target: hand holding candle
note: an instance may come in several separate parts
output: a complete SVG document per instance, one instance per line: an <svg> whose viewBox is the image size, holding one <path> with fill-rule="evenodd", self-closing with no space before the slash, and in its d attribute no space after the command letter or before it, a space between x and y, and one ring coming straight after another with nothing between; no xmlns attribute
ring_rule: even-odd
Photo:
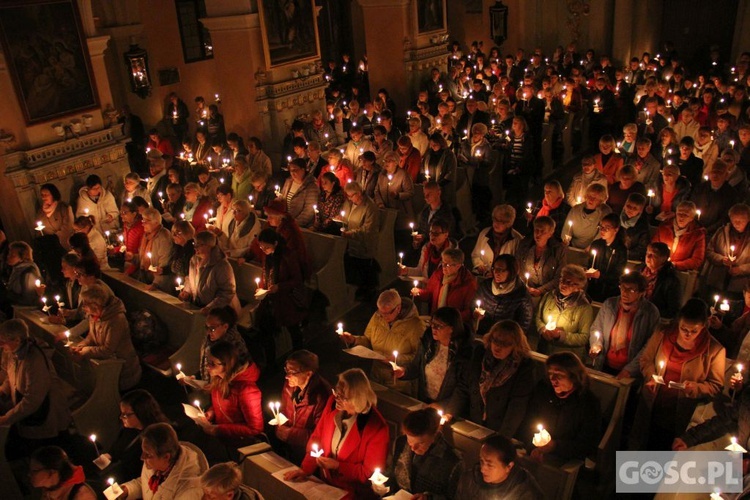
<svg viewBox="0 0 750 500"><path fill-rule="evenodd" d="M176 282L177 286L175 288L176 291L180 292L184 289L185 285L183 284L182 283L182 279L179 277L176 278Z"/></svg>
<svg viewBox="0 0 750 500"><path fill-rule="evenodd" d="M545 330L551 331L555 330L557 327L556 321L553 320L553 316L552 315L548 315L548 320L545 326Z"/></svg>
<svg viewBox="0 0 750 500"><path fill-rule="evenodd" d="M663 378L663 374L665 369L665 361L660 359L659 364L659 369L657 373L652 375L652 378L656 384L663 385L665 385L665 382Z"/></svg>
<svg viewBox="0 0 750 500"><path fill-rule="evenodd" d="M542 424L537 425L538 432L534 434L532 441L533 445L538 448L543 447L550 443L551 439L551 436L548 431L544 428Z"/></svg>
<svg viewBox="0 0 750 500"><path fill-rule="evenodd" d="M312 448L310 452L310 456L315 458L319 458L320 457L324 454L324 451L321 447L320 449L317 443L312 443Z"/></svg>
<svg viewBox="0 0 750 500"><path fill-rule="evenodd" d="M486 313L486 311L482 308L481 307L481 300L477 300L476 302L476 306L475 310L480 316L484 316Z"/></svg>
<svg viewBox="0 0 750 500"><path fill-rule="evenodd" d="M395 350L393 351L394 361L390 362L391 365L394 371L398 368L397 360L398 356L398 351Z"/></svg>
<svg viewBox="0 0 750 500"><path fill-rule="evenodd" d="M271 410L274 417L273 419L269 421L269 425L276 426L281 426L288 422L288 418L284 414L280 412L280 402L270 402L269 407Z"/></svg>
<svg viewBox="0 0 750 500"><path fill-rule="evenodd" d="M343 335L344 332L343 323L339 322L337 325L337 329L336 332L339 336Z"/></svg>
<svg viewBox="0 0 750 500"><path fill-rule="evenodd" d="M369 479L374 485L381 486L387 482L389 478L383 475L380 468L375 468L375 469L372 475Z"/></svg>
<svg viewBox="0 0 750 500"><path fill-rule="evenodd" d="M107 481L109 488L105 489L103 493L108 500L114 500L124 494L124 492L117 482L111 476Z"/></svg>

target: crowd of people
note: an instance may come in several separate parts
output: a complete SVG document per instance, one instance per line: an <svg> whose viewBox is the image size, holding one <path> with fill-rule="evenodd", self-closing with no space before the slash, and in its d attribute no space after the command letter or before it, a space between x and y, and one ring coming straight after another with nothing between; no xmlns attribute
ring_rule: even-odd
<svg viewBox="0 0 750 500"><path fill-rule="evenodd" d="M44 490L47 498L93 498L106 477L117 476L125 498L262 498L241 484L237 448L265 440L299 467L284 479L301 482L313 474L357 499L405 490L420 498L543 498L538 481L519 464L519 453L535 461L592 457L605 429L600 402L591 389L590 371L635 381L620 449L681 450L708 440L747 417L746 393L723 403L733 409L715 421L685 431L697 404L721 397L728 359L748 365L750 312L750 210L747 174L750 169L750 103L744 91L750 80L750 54L743 53L731 69L713 58L705 67L687 68L673 50L634 59L615 69L608 56L579 55L574 44L547 57L539 50L506 55L475 42L465 54L452 43L446 73L434 68L414 103L399 111L385 88L372 95L355 65L329 63L326 108L298 118L283 141L283 161L272 161L257 136L244 141L223 119L219 106L196 97L194 115L176 94L170 94L163 123L173 135L155 128L130 149L132 169L118 193L92 173L69 204L53 182L39 186L38 236L31 242L0 240L2 289L0 425L13 426L6 455L28 461L29 486ZM50 321L84 333L69 349L74 360L116 358L124 361L119 380L121 432L106 454L110 464L94 480L65 453L72 417L53 364L24 321L12 319L14 307L43 307ZM143 384L142 359L164 345L157 328L143 328L101 277L111 267L195 307L206 319L198 372L185 374L182 384L199 386L205 407L192 429L175 427ZM339 332L341 347L365 346L386 358L367 373L358 368L342 371L333 385L321 375L318 356L305 347L312 294L308 284L313 270L302 230L331 234L345 240L344 275L362 301L375 301L376 309L362 334ZM580 151L580 169L565 189L559 180L542 181L542 134L551 133L554 167L561 165L562 128L567 117L581 124L576 141L593 143L593 151ZM251 352L237 323L242 308L230 259L260 267L258 288L268 292L255 303L254 327L263 352ZM268 427L258 382L276 367L276 338L283 329L292 336L292 353L280 360L285 376L279 409L288 421ZM398 274L414 287L379 291L378 237L383 209L394 210ZM439 430L453 419L466 419L491 429L477 464L466 464ZM420 399L429 406L408 413L395 437L379 411L371 381ZM531 351L547 354L544 379L535 380ZM532 445L539 421L553 439ZM700 283L693 297L683 297L688 275ZM742 365L738 365L731 389L742 391ZM370 479L377 467L389 478L385 484ZM424 208L413 204L417 190L424 192Z"/></svg>

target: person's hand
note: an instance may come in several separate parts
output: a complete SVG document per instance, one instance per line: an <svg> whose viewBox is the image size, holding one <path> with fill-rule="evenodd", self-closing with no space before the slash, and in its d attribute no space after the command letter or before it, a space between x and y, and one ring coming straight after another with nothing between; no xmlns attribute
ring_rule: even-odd
<svg viewBox="0 0 750 500"><path fill-rule="evenodd" d="M421 289L417 287L413 287L410 292L412 296L416 297L420 295L421 291Z"/></svg>
<svg viewBox="0 0 750 500"><path fill-rule="evenodd" d="M672 444L672 450L675 451L682 451L687 450L688 446L681 438L675 438Z"/></svg>
<svg viewBox="0 0 750 500"><path fill-rule="evenodd" d="M532 297L538 297L542 295L542 291L540 289L531 287L529 288L527 288L527 289L529 293Z"/></svg>
<svg viewBox="0 0 750 500"><path fill-rule="evenodd" d="M162 212L162 217L165 221L169 222L173 222L175 220L173 215L169 212L165 210L163 214Z"/></svg>
<svg viewBox="0 0 750 500"><path fill-rule="evenodd" d="M208 315L211 309L211 308L207 306L200 309L199 312L204 315Z"/></svg>
<svg viewBox="0 0 750 500"><path fill-rule="evenodd" d="M270 294L274 294L278 292L279 288L277 284L273 284L268 290L269 295Z"/></svg>
<svg viewBox="0 0 750 500"><path fill-rule="evenodd" d="M161 267L156 267L156 269L157 270L153 271L153 274L158 276L163 274L163 268Z"/></svg>
<svg viewBox="0 0 750 500"><path fill-rule="evenodd" d="M389 198L394 198L392 199L397 200L399 197L399 193L396 191L391 191L389 190L388 194Z"/></svg>
<svg viewBox="0 0 750 500"><path fill-rule="evenodd" d="M291 428L291 427L287 425L284 425L280 426L276 426L276 434L277 438L281 440L286 442L288 438Z"/></svg>
<svg viewBox="0 0 750 500"><path fill-rule="evenodd" d="M125 499L128 497L129 493L127 486L121 485L120 485L123 492L118 498Z"/></svg>
<svg viewBox="0 0 750 500"><path fill-rule="evenodd" d="M661 216L664 221L670 220L674 218L676 216L675 212L671 211L667 211L669 212L661 212Z"/></svg>
<svg viewBox="0 0 750 500"><path fill-rule="evenodd" d="M741 389L744 381L743 377L741 373L736 373L730 377L730 388L736 391Z"/></svg>
<svg viewBox="0 0 750 500"><path fill-rule="evenodd" d="M527 221L528 222L532 220L533 218L533 214L527 211L526 211L524 215L524 216Z"/></svg>
<svg viewBox="0 0 750 500"><path fill-rule="evenodd" d="M419 494L415 494L409 499L412 500L428 500L429 498L427 494L423 493L417 493Z"/></svg>
<svg viewBox="0 0 750 500"><path fill-rule="evenodd" d="M405 374L405 368L401 366L397 366L397 367L393 369L394 375L397 379L398 379L402 378Z"/></svg>
<svg viewBox="0 0 750 500"><path fill-rule="evenodd" d="M484 317L486 315L482 313L477 309L479 308L474 308L473 310L473 314L474 318L481 321Z"/></svg>
<svg viewBox="0 0 750 500"><path fill-rule="evenodd" d="M178 298L183 301L188 301L190 298L190 294L183 289L180 293L179 292Z"/></svg>
<svg viewBox="0 0 750 500"><path fill-rule="evenodd" d="M283 479L286 481L299 482L307 480L308 476L303 470L299 469L300 470L295 470L285 473Z"/></svg>
<svg viewBox="0 0 750 500"><path fill-rule="evenodd" d="M114 219L113 215L112 214L108 214L106 217L105 221L109 223L111 223Z"/></svg>
<svg viewBox="0 0 750 500"><path fill-rule="evenodd" d="M408 270L405 266L401 265L398 266L398 270L397 272L399 276L407 276L408 272Z"/></svg>
<svg viewBox="0 0 750 500"><path fill-rule="evenodd" d="M739 267L735 266L731 266L728 271L731 276L737 276L742 274L742 270Z"/></svg>
<svg viewBox="0 0 750 500"><path fill-rule="evenodd" d="M698 383L694 381L687 381L683 382L684 386L683 390L686 396L691 398L695 398L699 396Z"/></svg>
<svg viewBox="0 0 750 500"><path fill-rule="evenodd" d="M656 383L653 379L654 378L649 378L647 382L644 384L644 388L649 391L653 393L657 390L659 384Z"/></svg>
<svg viewBox="0 0 750 500"><path fill-rule="evenodd" d="M544 453L541 448L535 448L531 451L530 455L531 459L532 459L540 463L543 462L544 454Z"/></svg>
<svg viewBox="0 0 750 500"><path fill-rule="evenodd" d="M374 493L380 497L382 497L389 493L390 489L389 487L384 484L383 485L379 485L374 483L371 483L372 489Z"/></svg>
<svg viewBox="0 0 750 500"><path fill-rule="evenodd" d="M718 329L722 327L722 323L720 318L719 317L715 315L711 315L708 320L708 323L709 329Z"/></svg>
<svg viewBox="0 0 750 500"><path fill-rule="evenodd" d="M651 214L653 214L654 210L653 206L649 205L645 208L646 213Z"/></svg>
<svg viewBox="0 0 750 500"><path fill-rule="evenodd" d="M335 459L328 457L324 457L322 456L317 458L318 465L324 469L331 470L335 470L339 468L339 462Z"/></svg>
<svg viewBox="0 0 750 500"><path fill-rule="evenodd" d="M126 251L124 255L124 257L125 261L129 262L133 260L134 254L131 252Z"/></svg>
<svg viewBox="0 0 750 500"><path fill-rule="evenodd" d="M602 347L599 345L592 345L589 351L589 356L592 357L596 357L601 353Z"/></svg>
<svg viewBox="0 0 750 500"><path fill-rule="evenodd" d="M487 269L485 265L483 264L481 264L475 267L475 269L476 273L480 275L485 275L487 271Z"/></svg>
<svg viewBox="0 0 750 500"><path fill-rule="evenodd" d="M340 336L340 337L344 342L347 346L351 345L355 343L355 339L353 335L348 332L343 332Z"/></svg>
<svg viewBox="0 0 750 500"><path fill-rule="evenodd" d="M413 237L413 244L414 248L419 248L423 243L425 238L423 234L418 234L414 236Z"/></svg>
<svg viewBox="0 0 750 500"><path fill-rule="evenodd" d="M725 256L721 261L721 264L726 267L731 267L733 263L732 262L729 258ZM730 272L731 274L731 270L730 268Z"/></svg>
<svg viewBox="0 0 750 500"><path fill-rule="evenodd" d="M628 371L624 369L623 369L616 375L616 379L620 380L618 379L632 378L632 374Z"/></svg>
<svg viewBox="0 0 750 500"><path fill-rule="evenodd" d="M35 290L39 298L40 297L41 298L45 293L46 289L46 285L44 284L40 284L39 286L35 286Z"/></svg>
<svg viewBox="0 0 750 500"><path fill-rule="evenodd" d="M602 273L598 270L586 270L586 277L590 279L599 279Z"/></svg>
<svg viewBox="0 0 750 500"><path fill-rule="evenodd" d="M354 234L353 231L349 230L345 230L341 231L341 236L346 238L350 238Z"/></svg>
<svg viewBox="0 0 750 500"><path fill-rule="evenodd" d="M154 291L158 290L158 286L154 283L151 284L146 286L146 289L149 291Z"/></svg>

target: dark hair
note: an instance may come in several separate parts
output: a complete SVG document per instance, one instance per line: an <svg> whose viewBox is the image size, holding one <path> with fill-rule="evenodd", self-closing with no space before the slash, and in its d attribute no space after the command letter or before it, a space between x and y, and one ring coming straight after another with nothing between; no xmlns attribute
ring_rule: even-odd
<svg viewBox="0 0 750 500"><path fill-rule="evenodd" d="M51 183L45 183L40 188L40 192L43 190L47 190L52 197L54 201L61 201L61 194L57 186Z"/></svg>
<svg viewBox="0 0 750 500"><path fill-rule="evenodd" d="M289 165L294 165L304 171L308 170L307 169L307 165L304 159L300 158L296 158L291 161Z"/></svg>
<svg viewBox="0 0 750 500"><path fill-rule="evenodd" d="M429 136L428 140L435 143L439 144L442 149L448 148L447 147L447 142L440 132L435 132Z"/></svg>
<svg viewBox="0 0 750 500"><path fill-rule="evenodd" d="M45 446L35 450L30 457L31 460L40 464L47 470L56 471L59 476L59 485L70 479L74 473L74 465L70 460L67 454L62 448L55 446Z"/></svg>
<svg viewBox="0 0 750 500"><path fill-rule="evenodd" d="M615 227L615 229L619 229L620 225L620 219L618 214L612 213L610 213L601 218L600 223L604 222L608 222L609 223Z"/></svg>
<svg viewBox="0 0 750 500"><path fill-rule="evenodd" d="M498 455L499 461L507 466L513 463L517 460L517 454L515 446L512 441L508 438L499 434L495 434L485 439L481 446L486 447L488 450Z"/></svg>
<svg viewBox="0 0 750 500"><path fill-rule="evenodd" d="M149 392L143 389L137 389L127 393L122 397L120 402L126 404L131 407L132 411L141 423L144 428L152 424L161 422L168 423L168 419L162 411L158 402Z"/></svg>
<svg viewBox="0 0 750 500"><path fill-rule="evenodd" d="M321 178L325 179L332 183L333 187L331 194L335 194L341 190L340 180L338 178L332 171L327 171L322 174Z"/></svg>
<svg viewBox="0 0 750 500"><path fill-rule="evenodd" d="M369 150L362 153L361 158L368 161L375 163L377 158L374 152Z"/></svg>
<svg viewBox="0 0 750 500"><path fill-rule="evenodd" d="M671 252L669 247L666 243L662 242L653 242L648 245L656 254L658 254L660 257L667 258L670 256Z"/></svg>
<svg viewBox="0 0 750 500"><path fill-rule="evenodd" d="M224 340L220 340L208 347L208 351L209 355L220 360L226 368L227 372L225 377L226 381L233 377L243 365L251 361L249 354L242 353L237 349L235 345L228 341Z"/></svg>
<svg viewBox="0 0 750 500"><path fill-rule="evenodd" d="M273 228L269 227L269 228L264 229L259 233L257 238L260 243L264 243L281 245L285 245L285 239Z"/></svg>
<svg viewBox="0 0 750 500"><path fill-rule="evenodd" d="M680 146L684 146L683 145L688 147L693 148L695 144L695 141L693 137L689 136L685 136L680 139L679 144Z"/></svg>
<svg viewBox="0 0 750 500"><path fill-rule="evenodd" d="M515 280L519 274L520 268L519 262L513 254L498 254L493 260L493 267L497 262L501 262L505 263L508 269L509 277L509 283Z"/></svg>
<svg viewBox="0 0 750 500"><path fill-rule="evenodd" d="M98 280L101 276L101 271L99 263L95 257L90 258L84 257L75 265L75 269L85 276L95 276Z"/></svg>
<svg viewBox="0 0 750 500"><path fill-rule="evenodd" d="M430 222L429 228L436 228L441 230L444 232L449 232L450 228L450 223L446 220L442 218L438 217L434 217Z"/></svg>
<svg viewBox="0 0 750 500"><path fill-rule="evenodd" d="M639 292L644 292L648 286L648 282L646 278L638 271L633 271L635 272L626 273L620 276L619 281L620 284L627 284L636 285Z"/></svg>
<svg viewBox="0 0 750 500"><path fill-rule="evenodd" d="M81 254L81 258L86 258L86 254L90 253L94 255L87 235L83 233L75 233L70 236L68 241L73 250Z"/></svg>
<svg viewBox="0 0 750 500"><path fill-rule="evenodd" d="M150 206L146 200L142 197L140 196L136 196L134 197L133 197L131 202L135 205L137 209L143 208L147 208Z"/></svg>
<svg viewBox="0 0 750 500"><path fill-rule="evenodd" d="M121 209L124 208L128 209L130 212L138 214L138 207L135 202L131 200L132 201L124 201L121 205Z"/></svg>
<svg viewBox="0 0 750 500"><path fill-rule="evenodd" d="M291 362L295 363L299 366L301 371L317 372L319 368L319 359L316 354L304 349L303 349L292 352L287 358L285 362Z"/></svg>
<svg viewBox="0 0 750 500"><path fill-rule="evenodd" d="M248 143L251 143L255 145L255 146L258 150L262 150L263 149L263 145L261 141L258 137L253 136L248 139Z"/></svg>
<svg viewBox="0 0 750 500"><path fill-rule="evenodd" d="M74 219L73 225L84 228L93 228L94 224L94 215L82 215L84 216L79 216Z"/></svg>
<svg viewBox="0 0 750 500"><path fill-rule="evenodd" d="M147 442L154 447L157 457L163 457L169 453L171 462L174 463L178 459L181 449L176 432L170 424L166 423L156 423L150 425L144 429L141 435L142 442Z"/></svg>
<svg viewBox="0 0 750 500"><path fill-rule="evenodd" d="M92 174L87 177L85 183L87 187L91 188L97 185L101 185L102 184L102 180L101 179L98 175Z"/></svg>
<svg viewBox="0 0 750 500"><path fill-rule="evenodd" d="M305 123L300 120L295 120L292 122L291 129L293 131L298 131L296 132L304 131L305 127Z"/></svg>
<svg viewBox="0 0 750 500"><path fill-rule="evenodd" d="M304 138L300 137L295 137L292 141L292 145L293 147L297 147L305 149L307 149L308 145L307 141Z"/></svg>
<svg viewBox="0 0 750 500"><path fill-rule="evenodd" d="M214 307L208 311L207 316L211 316L219 320L222 324L226 324L231 328L237 324L238 316L236 312L232 307L227 305L222 307Z"/></svg>
<svg viewBox="0 0 750 500"><path fill-rule="evenodd" d="M706 304L702 299L696 298L690 298L683 306L678 313L677 318L679 320L683 320L689 323L706 325L708 318L708 308Z"/></svg>
<svg viewBox="0 0 750 500"><path fill-rule="evenodd" d="M204 165L200 165L195 169L195 173L196 177L205 174L209 174L209 172L208 168Z"/></svg>
<svg viewBox="0 0 750 500"><path fill-rule="evenodd" d="M466 334L466 330L459 311L456 308L444 306L439 308L433 313L432 318L440 321L444 323L453 330L451 339L462 339Z"/></svg>
<svg viewBox="0 0 750 500"><path fill-rule="evenodd" d="M373 129L373 133L376 132L385 136L387 136L387 131L383 125L376 125Z"/></svg>
<svg viewBox="0 0 750 500"><path fill-rule="evenodd" d="M583 391L588 390L589 386L589 378L585 367L578 356L571 352L566 351L553 354L548 357L545 364L548 369L554 366L563 370L568 376L575 386L576 390Z"/></svg>
<svg viewBox="0 0 750 500"><path fill-rule="evenodd" d="M225 184L221 184L217 187L216 192L219 194L229 195L233 196L234 194L231 184L223 183Z"/></svg>
<svg viewBox="0 0 750 500"><path fill-rule="evenodd" d="M426 407L421 409L409 412L404 418L402 424L404 432L416 436L434 436L438 432L440 425L440 417L436 409L430 407Z"/></svg>
<svg viewBox="0 0 750 500"><path fill-rule="evenodd" d="M81 260L81 259L76 253L70 252L63 255L61 261L71 267L76 267Z"/></svg>

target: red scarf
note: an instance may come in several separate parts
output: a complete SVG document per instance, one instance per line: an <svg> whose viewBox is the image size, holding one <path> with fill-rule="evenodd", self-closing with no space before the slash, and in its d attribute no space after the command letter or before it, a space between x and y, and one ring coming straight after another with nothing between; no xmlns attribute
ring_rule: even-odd
<svg viewBox="0 0 750 500"><path fill-rule="evenodd" d="M171 472L174 466L173 462L166 471L162 472L157 471L149 478L148 485L151 492L156 493L160 485L166 480L168 476Z"/></svg>
<svg viewBox="0 0 750 500"><path fill-rule="evenodd" d="M549 216L550 212L556 209L560 206L564 199L563 196L559 198L556 203L552 204L553 205L549 205L545 196L542 200L542 206L537 213L537 217L544 216Z"/></svg>

